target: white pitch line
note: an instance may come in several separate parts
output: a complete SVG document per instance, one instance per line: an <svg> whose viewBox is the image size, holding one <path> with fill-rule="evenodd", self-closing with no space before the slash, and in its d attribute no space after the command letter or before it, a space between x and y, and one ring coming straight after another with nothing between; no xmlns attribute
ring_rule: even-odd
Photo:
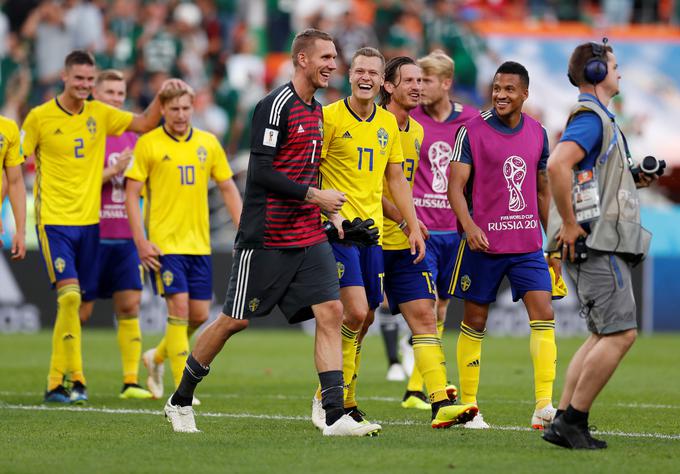
<svg viewBox="0 0 680 474"><path fill-rule="evenodd" d="M257 398L262 399L285 400L309 400L309 396L290 395L278 394L241 395L236 393L229 394L217 393L201 393L199 398L234 399L245 398L252 399ZM664 404L634 403L628 403L617 402L606 404L610 406L624 408L659 409L680 409L680 405ZM534 405L534 401L507 399L480 399L480 403L488 403ZM37 396L42 397L45 392L0 391L0 396ZM360 398L363 400L392 403L400 403L403 399L394 397L369 396Z"/></svg>
<svg viewBox="0 0 680 474"><path fill-rule="evenodd" d="M122 414L151 415L158 416L163 413L157 410L143 409L129 409L63 406L65 407L54 407L42 405L17 405L0 403L0 410L50 411L61 411L87 413ZM309 417L303 416L269 415L262 414L242 413L200 412L195 414L200 417L277 420L297 421L310 422ZM642 433L632 433L617 431L597 431L597 434L636 438L647 438L673 440L680 440L680 434ZM491 425L492 429L504 431L530 432L535 430L527 427L513 426ZM399 426L410 426L422 424L411 420L396 420L388 421L376 420L379 424Z"/></svg>

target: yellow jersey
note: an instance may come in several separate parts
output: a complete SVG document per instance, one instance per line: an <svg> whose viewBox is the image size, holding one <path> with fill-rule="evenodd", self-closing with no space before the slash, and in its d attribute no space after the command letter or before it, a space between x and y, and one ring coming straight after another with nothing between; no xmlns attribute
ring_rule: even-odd
<svg viewBox="0 0 680 474"><path fill-rule="evenodd" d="M208 187L210 176L217 182L229 180L233 175L223 148L215 136L210 133L193 128L183 137L178 138L171 135L161 126L142 136L135 146L133 164L125 173L126 177L146 184L146 197L144 201L144 218L147 236L165 254L206 255L211 254L210 239L208 197Z"/></svg>
<svg viewBox="0 0 680 474"><path fill-rule="evenodd" d="M352 220L356 217L373 219L378 229L383 228L382 200L384 175L388 163L402 163L404 159L399 134L399 130L395 116L385 109L375 106L372 115L363 121L350 107L348 97L324 107L324 138L320 166L320 189L334 189L345 193L347 200L344 204L340 213L345 219Z"/></svg>
<svg viewBox="0 0 680 474"><path fill-rule="evenodd" d="M110 135L120 135L127 129L133 118L132 113L119 110L96 100L85 102L80 113L72 114L62 107L56 98L30 110L21 130L21 143L23 156L35 155L36 177L34 188L35 216L37 225L90 225L98 223L101 197L102 176L104 165L106 137Z"/></svg>
<svg viewBox="0 0 680 474"><path fill-rule="evenodd" d="M18 127L14 121L0 115L0 173L2 173L3 169L17 166L23 163L24 159L20 152L20 136ZM0 196L2 196L2 179L0 179ZM0 197L0 213L2 206L2 202Z"/></svg>
<svg viewBox="0 0 680 474"><path fill-rule="evenodd" d="M405 130L400 131L400 138L404 157L403 168L405 176L411 188L413 187L415 176L419 162L420 150L424 135L424 129L415 119L409 118ZM397 223L384 216L383 233L383 248L387 250L400 250L410 248L408 238L404 232L399 228ZM394 202L385 180L384 189L385 197L391 201Z"/></svg>

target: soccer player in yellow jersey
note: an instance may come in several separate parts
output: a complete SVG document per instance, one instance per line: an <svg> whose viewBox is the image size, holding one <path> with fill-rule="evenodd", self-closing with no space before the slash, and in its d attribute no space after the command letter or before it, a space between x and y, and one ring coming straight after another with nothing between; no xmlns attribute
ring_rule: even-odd
<svg viewBox="0 0 680 474"><path fill-rule="evenodd" d="M373 218L378 229L382 229L383 178L395 198L395 204L413 230L408 238L411 257L417 262L423 260L425 245L417 221L409 187L402 170L403 156L396 119L392 114L374 104L384 78L384 58L377 49L366 47L357 50L352 59L349 78L352 93L349 97L324 107L324 138L320 167L321 189L335 189L344 192L347 200L335 219ZM375 309L382 300L384 274L381 246L362 248L350 245L332 244L340 282L340 295L344 308L344 317L342 330L343 364L343 377L348 389L345 399L345 411L359 422L365 421L355 399L356 381L360 359L360 341L373 320ZM319 429L323 428L324 418L320 390L317 390L312 405L312 421Z"/></svg>
<svg viewBox="0 0 680 474"><path fill-rule="evenodd" d="M170 363L175 388L179 385L189 349L188 327L197 328L208 319L212 290L212 273L208 202L207 198L209 179L213 179L217 184L235 225L239 224L242 207L240 194L232 178L233 174L222 146L214 135L191 127L194 95L191 90L169 89L159 93L164 124L140 138L135 146L133 165L126 173L126 205L132 233L142 264L150 270L156 293L165 297L168 311L168 322L164 339L161 343ZM149 369L148 387L156 399L163 395L162 365L164 359L154 360L153 352L143 360ZM142 186L146 186L144 223L146 227L145 235L138 205ZM157 346L155 353L162 352Z"/></svg>
<svg viewBox="0 0 680 474"><path fill-rule="evenodd" d="M25 258L25 232L26 210L26 197L22 171L23 157L20 152L20 135L17 125L9 119L0 115L0 178L2 178L3 172L7 177L7 191L12 209L15 222L15 233L12 239L11 248L11 258L16 261ZM0 179L0 214L6 191L2 189L4 180ZM0 219L0 234L4 232ZM0 248L3 243L0 239Z"/></svg>
<svg viewBox="0 0 680 474"><path fill-rule="evenodd" d="M408 236L411 232L398 209L388 188L385 188L383 203L384 222L383 230L384 286L392 314L402 313L412 331L415 365L414 374L418 376L410 379L404 403L432 410L432 428L444 428L471 420L477 414L477 407L473 405L456 406L448 397L444 356L437 330L434 307L435 291L433 279L425 260L415 263L410 254ZM422 80L421 69L412 58L402 56L391 59L385 66L385 80L380 96L380 105L393 113L397 120L404 157L403 172L411 187L418 166L420 150L424 135L423 127L408 115L418 104ZM423 380L427 389L431 405L421 399ZM427 228L418 220L421 231L427 237Z"/></svg>
<svg viewBox="0 0 680 474"><path fill-rule="evenodd" d="M35 216L40 247L51 283L57 290L57 312L52 341L52 351L45 402L82 403L87 400L86 382L83 372L79 311L82 295L86 296L96 290L96 266L99 248L99 216L104 155L107 136L121 134L127 130L142 133L154 127L160 119L160 106L157 99L153 100L146 111L139 115L122 111L98 101L87 101L95 81L96 69L93 56L89 52L77 50L66 55L63 75L64 91L53 99L31 110L26 118L22 128L22 148L24 156L35 155L36 179L34 188ZM162 89L186 87L182 81L169 80L162 85ZM73 383L70 393L64 386L64 377L69 374Z"/></svg>

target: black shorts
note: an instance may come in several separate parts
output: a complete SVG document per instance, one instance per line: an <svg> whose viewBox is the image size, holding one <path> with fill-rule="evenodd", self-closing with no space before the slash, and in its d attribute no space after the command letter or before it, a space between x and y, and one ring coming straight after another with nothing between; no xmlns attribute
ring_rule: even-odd
<svg viewBox="0 0 680 474"><path fill-rule="evenodd" d="M290 324L314 318L311 306L317 304L339 299L339 284L335 259L331 248L327 241L310 247L290 249L236 249L223 313L236 319L247 319L268 315L277 304Z"/></svg>

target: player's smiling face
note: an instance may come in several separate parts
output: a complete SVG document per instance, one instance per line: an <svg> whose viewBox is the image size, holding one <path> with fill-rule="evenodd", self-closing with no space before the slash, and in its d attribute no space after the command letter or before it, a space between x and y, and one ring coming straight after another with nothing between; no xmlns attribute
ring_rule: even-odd
<svg viewBox="0 0 680 474"><path fill-rule="evenodd" d="M517 74L498 73L494 78L492 92L492 102L496 112L499 117L509 117L515 114L521 113L522 106L528 97L528 89L522 81L521 77Z"/></svg>
<svg viewBox="0 0 680 474"><path fill-rule="evenodd" d="M62 79L64 83L64 92L75 100L86 100L90 95L94 86L96 70L94 66L83 64L77 64L71 66L63 71L62 75Z"/></svg>
<svg viewBox="0 0 680 474"><path fill-rule="evenodd" d="M126 85L124 81L110 80L102 81L102 82L94 88L93 93L94 98L114 107L118 108L122 108L126 98Z"/></svg>
<svg viewBox="0 0 680 474"><path fill-rule="evenodd" d="M337 67L336 61L337 53L335 45L332 41L317 39L306 55L308 63L308 76L313 85L317 88L327 88L332 73Z"/></svg>
<svg viewBox="0 0 680 474"><path fill-rule="evenodd" d="M396 85L391 84L392 91L391 94L394 101L405 110L411 110L417 106L419 102L422 86L422 73L420 67L413 64L405 64L400 67Z"/></svg>
<svg viewBox="0 0 680 474"><path fill-rule="evenodd" d="M191 126L191 120L193 112L193 97L189 94L184 94L167 102L161 106L161 111L165 121L165 128L172 134L176 136L183 136L188 132Z"/></svg>
<svg viewBox="0 0 680 474"><path fill-rule="evenodd" d="M361 100L372 101L377 97L384 80L384 67L381 58L377 57L358 56L355 59L351 68L349 78L353 97Z"/></svg>
<svg viewBox="0 0 680 474"><path fill-rule="evenodd" d="M435 74L423 74L422 81L422 88L420 102L426 106L436 103L442 100L448 100L448 95L451 85L451 79L443 79L439 76Z"/></svg>

